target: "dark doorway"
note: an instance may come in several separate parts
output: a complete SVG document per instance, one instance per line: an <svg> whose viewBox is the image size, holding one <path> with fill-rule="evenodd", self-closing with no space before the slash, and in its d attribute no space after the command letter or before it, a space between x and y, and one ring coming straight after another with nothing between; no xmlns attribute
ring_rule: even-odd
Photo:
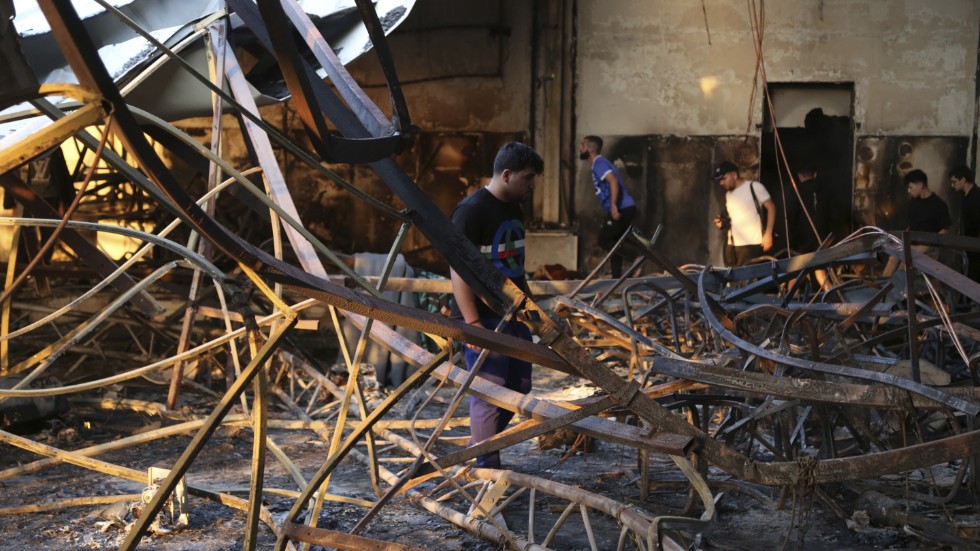
<svg viewBox="0 0 980 551"><path fill-rule="evenodd" d="M764 123L761 137L760 178L771 194L778 207L775 250L786 250L787 244L786 201L797 201L784 160L788 162L794 173L801 164L812 164L818 172L822 186L829 190L826 229L833 234L835 242L852 232L852 201L854 134L853 111L854 83L770 83L768 89L769 96L764 104ZM780 151L774 129L778 129ZM788 245L792 248L792 237Z"/></svg>

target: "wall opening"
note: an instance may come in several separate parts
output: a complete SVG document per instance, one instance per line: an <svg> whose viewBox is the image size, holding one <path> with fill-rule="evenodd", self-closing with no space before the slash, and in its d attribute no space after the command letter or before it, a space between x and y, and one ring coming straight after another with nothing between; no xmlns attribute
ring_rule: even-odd
<svg viewBox="0 0 980 551"><path fill-rule="evenodd" d="M854 83L769 83L768 92L772 102L764 101L759 174L779 208L777 219L777 239L774 250L786 249L786 225L784 217L786 202L796 200L783 155L793 171L802 163L810 162L817 168L822 184L830 189L828 229L837 241L852 231L852 205L854 138ZM777 145L774 129L778 129L780 150Z"/></svg>

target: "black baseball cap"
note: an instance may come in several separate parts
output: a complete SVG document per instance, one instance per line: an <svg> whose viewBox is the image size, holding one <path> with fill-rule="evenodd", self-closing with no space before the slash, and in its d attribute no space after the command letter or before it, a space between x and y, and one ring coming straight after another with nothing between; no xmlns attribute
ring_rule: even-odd
<svg viewBox="0 0 980 551"><path fill-rule="evenodd" d="M713 179L718 180L722 179L727 173L732 172L738 172L738 167L733 163L729 161L723 161L715 166L713 173Z"/></svg>

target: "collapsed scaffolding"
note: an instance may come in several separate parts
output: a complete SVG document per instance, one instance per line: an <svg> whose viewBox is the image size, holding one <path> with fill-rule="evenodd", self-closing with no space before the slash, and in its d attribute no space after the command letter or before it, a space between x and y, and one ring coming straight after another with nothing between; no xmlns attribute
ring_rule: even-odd
<svg viewBox="0 0 980 551"><path fill-rule="evenodd" d="M26 99L54 123L0 154L0 184L31 217L4 217L0 225L52 229L19 273L14 241L2 296L2 373L19 381L0 391L0 401L78 395L169 370L166 404L148 405L173 414L179 402L186 366L225 357L230 380L208 417L82 450L57 449L3 430L2 441L50 458L0 472L0 478L19 476L62 462L143 483L146 473L95 459L94 455L187 431L196 435L143 506L120 548L136 548L175 493L209 439L222 424L246 425L255 433L248 500L188 484L187 492L246 512L245 548L255 548L260 521L276 533L278 550L308 542L343 549L375 549L379 542L360 534L386 505L402 498L489 541L515 549L568 548L560 530L577 512L591 548L598 549L592 524L609 521L620 528L617 548L678 549L712 527L718 485L709 466L741 484L788 488L798 507L807 494L848 516L822 488L827 483L860 481L945 463L956 464L955 480L943 486L929 479L910 491L915 499L941 504L954 501L963 487L976 496L980 401L977 354L980 285L912 247L919 244L952 251L980 250L976 239L863 229L829 249L734 269L675 265L657 249L657 239L629 231L619 245L662 275L614 281L534 282L528 297L491 267L390 157L412 139L412 126L378 17L367 0L356 2L388 81L393 117L388 120L357 86L306 14L293 2L231 0L227 5L276 59L314 150L310 152L262 121L229 40L227 13L200 23L212 74L195 74L213 93L214 123L210 149L154 114L128 105L102 64L82 23L68 2L39 2L80 84L34 88ZM640 465L639 499L649 497L648 466L652 456L668 457L687 482L688 506L676 514L656 516L632 504L520 472L467 468L469 459L561 429L634 448ZM364 278L304 227L290 195L272 143L402 225L379 277ZM518 316L537 336L534 344L383 299L383 291L449 292L448 282L388 278L403 241L410 229L419 230L481 297L507 319ZM569 402L515 394L460 369L455 346L463 341L589 380L597 395ZM71 219L99 166L109 166L171 218L154 233ZM62 216L12 170L69 140L77 140L94 153L81 186ZM51 275L37 267L59 240L101 281L53 312L15 299L30 275L37 286ZM339 382L286 342L312 307L327 308L344 360L347 380ZM274 239L271 253L217 221L215 199L237 185L268 208ZM514 411L526 420L469 449L443 432L467 421L456 409L468 393ZM376 342L415 368L410 375L380 401L366 398L361 371L369 340ZM314 475L304 474L267 432L270 427L312 430L329 444L325 461ZM936 543L967 546L977 538L951 524L901 514L886 495L863 492L891 522L912 526ZM181 186L143 134L149 124L157 140L176 157L207 159L208 192L197 199ZM400 210L358 190L322 163L367 163L407 208ZM238 170L221 157L220 131L226 103L241 115L241 135L255 152L257 166ZM364 500L329 493L331 475L348 456L364 464L376 498ZM145 244L119 265L83 237L90 232L124 234ZM144 365L66 385L54 383L94 356ZM363 507L361 521L341 531L316 526L326 502ZM179 317L166 317L156 294L166 279L187 283ZM428 380L456 386L452 400L431 420L416 416L432 392ZM268 452L291 473L297 491L263 487ZM509 505L527 499L527 531L511 531L495 517ZM283 518L263 507L263 495L289 495L294 505ZM837 282L829 292L809 286L808 273L828 268ZM175 354L153 345L180 320ZM391 328L415 329L436 343L430 351ZM541 510L542 495L568 502L554 519ZM878 276L888 257L900 258L906 267L890 279ZM170 261L136 270L153 249L166 249ZM109 296L107 305L77 322L87 299ZM184 245L166 237L181 224L199 237ZM73 97L80 106L68 112L44 99L52 95ZM384 467L386 454L411 458L397 474ZM122 331L132 339L121 349L99 338ZM168 59L182 63L177 54L142 31ZM359 328L357 341L343 338L342 322ZM290 414L274 419L269 410L273 399ZM29 337L47 330L56 336L41 345ZM310 59L327 72L332 88L317 76ZM123 144L123 155L105 148L111 137ZM84 129L102 123L101 141ZM294 29L307 43L293 42ZM60 334L58 322L74 328Z"/></svg>

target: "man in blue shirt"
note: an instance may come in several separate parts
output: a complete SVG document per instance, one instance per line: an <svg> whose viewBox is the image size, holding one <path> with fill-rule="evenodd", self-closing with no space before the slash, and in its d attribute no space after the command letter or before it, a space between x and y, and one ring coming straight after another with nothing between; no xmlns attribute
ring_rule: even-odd
<svg viewBox="0 0 980 551"><path fill-rule="evenodd" d="M595 193L601 205L608 215L599 232L598 239L599 245L607 251L611 250L620 238L629 228L636 215L636 205L616 167L607 159L601 155L603 141L599 136L589 135L584 138L579 147L579 158L590 162ZM622 257L614 254L610 261L613 278L619 278L622 272Z"/></svg>

